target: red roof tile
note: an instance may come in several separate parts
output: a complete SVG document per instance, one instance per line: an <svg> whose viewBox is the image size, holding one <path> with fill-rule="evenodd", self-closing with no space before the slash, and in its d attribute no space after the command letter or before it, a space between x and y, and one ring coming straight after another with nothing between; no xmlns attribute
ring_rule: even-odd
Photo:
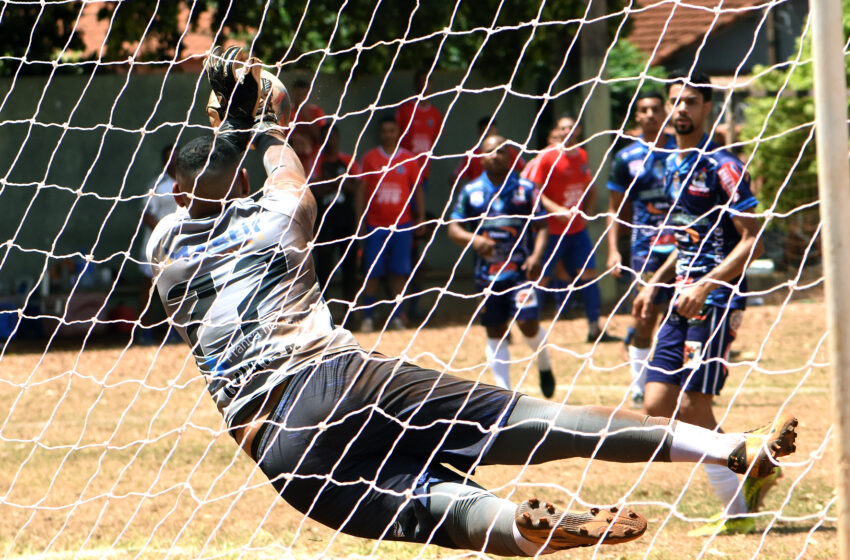
<svg viewBox="0 0 850 560"><path fill-rule="evenodd" d="M633 20L633 29L629 38L639 49L651 57L653 64L663 63L682 48L701 43L706 35L720 29L769 5L770 0L637 0L630 16Z"/></svg>

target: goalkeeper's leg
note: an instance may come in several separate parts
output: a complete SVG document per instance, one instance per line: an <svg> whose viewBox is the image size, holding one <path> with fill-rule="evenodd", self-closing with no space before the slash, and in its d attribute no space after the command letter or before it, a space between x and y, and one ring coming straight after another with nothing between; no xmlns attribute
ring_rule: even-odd
<svg viewBox="0 0 850 560"><path fill-rule="evenodd" d="M762 477L771 474L776 457L788 455L794 451L796 420L789 415L783 415L770 426L760 429L757 436L741 433L722 433L666 418L647 416L629 411L597 406L571 406L561 405L522 395L517 402L504 427L500 430L482 459L485 464L535 464L571 457L584 457L619 462L646 462L652 460L667 462L700 462L725 466L736 472Z"/></svg>

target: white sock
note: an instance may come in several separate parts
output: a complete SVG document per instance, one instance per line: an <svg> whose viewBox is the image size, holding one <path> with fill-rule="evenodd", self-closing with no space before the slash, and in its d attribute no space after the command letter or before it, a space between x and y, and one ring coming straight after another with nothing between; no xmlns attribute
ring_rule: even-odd
<svg viewBox="0 0 850 560"><path fill-rule="evenodd" d="M638 394L643 395L645 391L647 361L650 352L650 348L639 348L629 344L628 351L630 362L630 367L632 379L632 384L631 388L632 394Z"/></svg>
<svg viewBox="0 0 850 560"><path fill-rule="evenodd" d="M673 431L670 452L671 462L699 462L704 455L706 464L720 465L727 471L728 457L738 444L745 440L745 436L739 433L735 434L721 433L694 425L679 421L675 421L671 425Z"/></svg>
<svg viewBox="0 0 850 560"><path fill-rule="evenodd" d="M557 550L554 550L550 547L544 550L540 551L540 545L529 540L522 536L514 522L513 527L513 537L518 547L528 556L534 556L554 553Z"/></svg>
<svg viewBox="0 0 850 560"><path fill-rule="evenodd" d="M547 348L545 347L546 333L542 327L539 327L537 334L532 337L523 336L524 339L529 348L535 351L539 351L537 355L537 362L539 370L551 370L551 363Z"/></svg>
<svg viewBox="0 0 850 560"><path fill-rule="evenodd" d="M488 337L486 348L486 358L494 376L496 385L501 388L506 389L510 389L510 359L509 350L507 344L500 339Z"/></svg>
<svg viewBox="0 0 850 560"><path fill-rule="evenodd" d="M718 497L730 516L745 514L748 512L746 502L742 493L739 489L740 483L737 475L726 467L712 464L705 464L704 467L710 483L715 493Z"/></svg>

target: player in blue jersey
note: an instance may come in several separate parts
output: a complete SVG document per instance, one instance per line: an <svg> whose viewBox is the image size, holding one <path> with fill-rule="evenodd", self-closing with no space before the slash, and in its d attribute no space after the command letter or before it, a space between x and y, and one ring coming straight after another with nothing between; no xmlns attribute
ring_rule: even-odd
<svg viewBox="0 0 850 560"><path fill-rule="evenodd" d="M516 321L527 344L537 355L541 392L548 398L554 394L555 384L548 352L545 346L546 333L539 323L539 305L534 283L539 278L548 236L539 203L539 193L532 182L522 178L514 171L512 151L501 136L489 136L482 145L484 173L463 188L452 213L447 235L454 241L465 247L471 246L476 250L475 277L477 289L490 291L485 298L481 320L487 331L486 356L498 386L510 390L510 357L506 338L512 322Z"/></svg>
<svg viewBox="0 0 850 560"><path fill-rule="evenodd" d="M676 146L674 137L663 132L666 116L664 96L658 91L645 91L638 96L635 108L635 120L641 131L641 137L624 148L616 154L609 181L608 242L609 251L608 268L615 277L623 276L622 258L618 245L622 224L631 230L631 261L628 271L646 280L663 264L675 248L673 233L666 223L669 205L664 188L666 159ZM669 300L671 290L663 289L645 311L644 316L637 318L627 343L632 377L632 402L637 407L642 407L644 398L645 372L654 330L662 304Z"/></svg>
<svg viewBox="0 0 850 560"><path fill-rule="evenodd" d="M727 378L726 362L729 348L741 324L747 287L744 273L749 263L764 252L759 236L759 220L751 213L757 204L744 166L734 155L713 143L705 133L705 124L711 113L712 82L705 74L676 72L670 76L668 95L678 150L666 159L665 190L671 206L669 220L675 231L677 248L653 276L635 300L634 315L645 318L660 284L675 281L676 291L672 308L659 332L656 347L647 370L645 410L648 414L671 416L710 429L718 429L711 404ZM695 536L755 531L755 518L740 516L757 510L761 497L779 475L778 468L761 480L746 479L742 490L735 473L706 464L705 469L711 484L727 511L708 524L690 533Z"/></svg>

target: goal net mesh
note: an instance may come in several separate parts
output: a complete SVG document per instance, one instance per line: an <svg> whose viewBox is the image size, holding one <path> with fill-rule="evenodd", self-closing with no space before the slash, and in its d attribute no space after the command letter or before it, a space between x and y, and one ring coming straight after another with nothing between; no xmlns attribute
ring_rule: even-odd
<svg viewBox="0 0 850 560"><path fill-rule="evenodd" d="M646 514L651 526L643 538L622 547L623 557L711 556L782 558L838 554L832 525L837 515L832 485L830 397L813 130L811 40L806 3L792 0L701 0L557 2L375 2L203 2L0 2L0 160L0 381L0 552L7 558L82 558L429 557L468 554L431 546L363 540L326 528L286 504L230 437L188 347L175 336L151 288L144 248L152 217L170 204L166 149L212 132L205 111L209 89L201 63L214 45L239 45L257 56L294 92L296 84L307 96L289 137L311 177L319 204L339 210L318 215L315 252L322 255L323 292L336 322L352 330L362 347L468 379L494 383L485 352L481 285L473 278L474 247L454 245L446 235L458 194L482 163L475 151L494 126L511 147L517 171L543 151L560 115L570 113L582 129L577 145L587 152L592 185L580 199L592 244L595 266L586 258L572 271L553 266L553 278L534 280L556 384L554 402L630 407L630 377L626 347L589 336L582 277L600 288L603 331L623 338L632 324L631 303L647 272L629 266L629 213L609 211L607 183L614 155L641 135L633 116L641 92L666 92L667 69L706 70L713 78L713 108L706 132L741 159L752 182L765 252L747 271L749 287L733 286L750 304L730 353L723 360L730 374L713 410L723 431L741 431L769 422L782 410L794 411L803 421L798 451L756 514L756 532L740 541L684 536L727 507L716 498L700 465L622 465L579 459L539 465L479 468L474 480L517 503L533 493L566 507L628 505ZM365 218L343 213L355 207L352 186L365 153L380 145L380 123L407 105L439 112L433 143L415 146L428 157L425 222L416 232L411 270L397 295L391 282L380 283L373 301L362 278L375 267L364 258ZM509 349L512 388L541 399L537 364L512 316L502 341ZM308 154L328 148L327 123L339 133L339 149L359 162L336 177ZM608 267L608 233L612 219L621 225L622 268ZM255 192L266 177L259 159L253 152L244 161ZM413 139L416 125L402 122L401 135ZM368 315L374 319L372 332L361 332ZM591 547L585 557L612 553Z"/></svg>

